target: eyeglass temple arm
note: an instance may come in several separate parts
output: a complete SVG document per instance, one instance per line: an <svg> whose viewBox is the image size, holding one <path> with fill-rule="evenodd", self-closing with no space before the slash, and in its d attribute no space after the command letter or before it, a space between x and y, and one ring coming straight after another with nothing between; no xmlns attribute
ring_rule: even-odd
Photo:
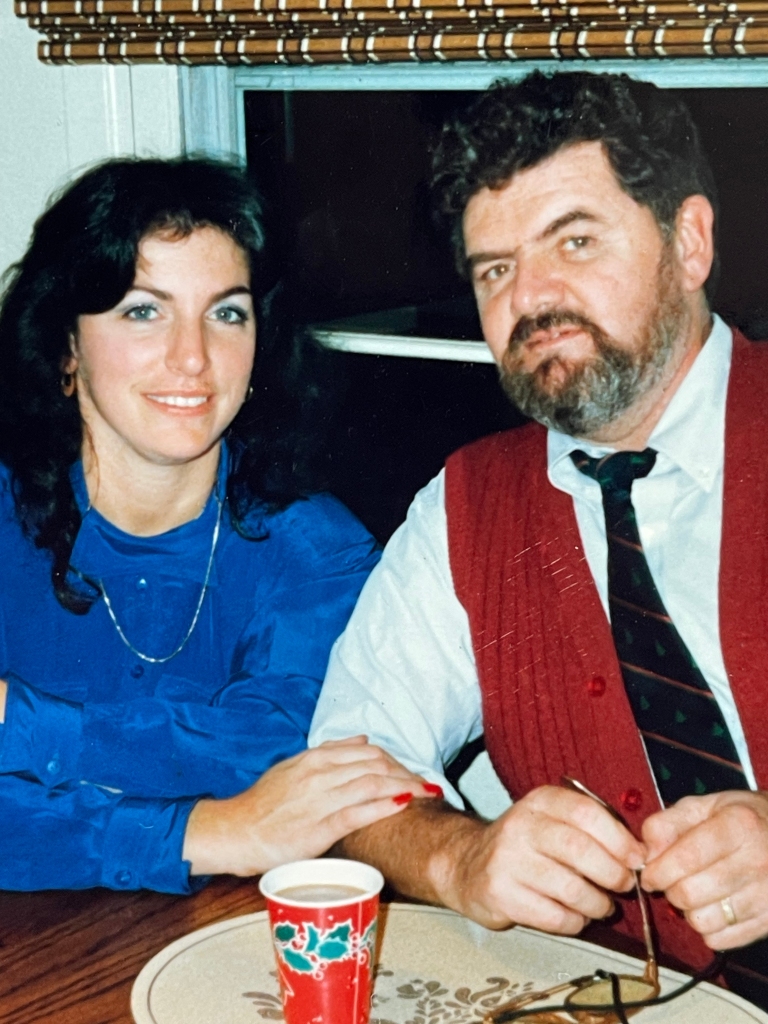
<svg viewBox="0 0 768 1024"><path fill-rule="evenodd" d="M640 871L634 871L635 883L642 919L643 934L647 956L647 963L644 978L658 989L658 971L647 900L640 883ZM561 781L564 786L592 799L605 809L613 818L626 827L626 823L620 814L609 804L579 781L563 774Z"/></svg>
<svg viewBox="0 0 768 1024"><path fill-rule="evenodd" d="M557 986L541 991L532 991L517 996L491 1011L483 1018L483 1024L501 1024L510 1018L503 1015L520 1010L532 1003L539 1002L544 999L548 998L573 987L594 981L594 975L590 974L576 979L572 979Z"/></svg>

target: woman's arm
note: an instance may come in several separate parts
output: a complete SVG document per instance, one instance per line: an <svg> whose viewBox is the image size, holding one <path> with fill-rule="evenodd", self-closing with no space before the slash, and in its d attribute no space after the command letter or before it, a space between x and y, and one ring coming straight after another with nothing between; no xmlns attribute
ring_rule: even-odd
<svg viewBox="0 0 768 1024"><path fill-rule="evenodd" d="M228 800L175 800L130 798L97 786L77 783L51 788L15 774L0 775L0 889L25 890L103 886L121 890L145 888L172 893L189 893L206 881L189 876L222 873L253 875L291 859L317 856L352 829L399 812L411 799L407 795L395 800L399 794L430 795L418 779L359 737L304 753L268 771L257 784L239 796Z"/></svg>
<svg viewBox="0 0 768 1024"><path fill-rule="evenodd" d="M288 861L319 856L347 834L402 811L413 799L442 795L437 787L424 782L380 749L369 745L363 736L327 743L274 766L244 793L227 800L200 800L190 816L186 832L183 857L191 863L191 874L215 874L256 875Z"/></svg>
<svg viewBox="0 0 768 1024"><path fill-rule="evenodd" d="M176 798L207 796L224 798L243 791L271 766L303 749L321 679L291 678L242 673L216 696L223 703L201 704L142 698L119 704L78 704L54 697L18 680L11 680L0 752L0 771L28 774L49 787L85 781L142 796Z"/></svg>
<svg viewBox="0 0 768 1024"><path fill-rule="evenodd" d="M18 775L0 774L0 889L25 890L103 886L123 890L146 888L173 893L188 893L202 884L202 880L189 882L189 866L181 858L187 820L195 802L128 798L100 787L77 783L52 789Z"/></svg>

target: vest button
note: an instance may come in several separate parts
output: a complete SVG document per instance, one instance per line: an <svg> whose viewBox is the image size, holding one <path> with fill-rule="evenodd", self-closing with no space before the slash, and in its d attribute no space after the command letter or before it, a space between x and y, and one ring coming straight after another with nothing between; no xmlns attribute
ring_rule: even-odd
<svg viewBox="0 0 768 1024"><path fill-rule="evenodd" d="M641 808L643 800L641 792L633 787L624 791L621 795L621 804L626 811L633 812Z"/></svg>
<svg viewBox="0 0 768 1024"><path fill-rule="evenodd" d="M604 677L600 675L597 675L590 678L587 683L587 689L590 696L597 697L601 697L604 693L606 689L606 681Z"/></svg>

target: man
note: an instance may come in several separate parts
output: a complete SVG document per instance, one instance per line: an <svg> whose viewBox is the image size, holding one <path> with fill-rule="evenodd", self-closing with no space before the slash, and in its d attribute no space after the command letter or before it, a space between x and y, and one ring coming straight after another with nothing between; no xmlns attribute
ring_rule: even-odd
<svg viewBox="0 0 768 1024"><path fill-rule="evenodd" d="M678 101L624 76L536 73L519 84L497 84L445 130L436 157L435 181L470 277L504 390L537 424L490 438L455 453L443 473L415 498L407 523L390 543L337 647L313 726L313 742L362 732L433 781L467 741L484 732L492 763L515 802L498 820L486 823L447 804L429 806L418 800L396 819L365 828L343 842L347 855L375 862L403 893L442 903L492 928L518 923L570 935L614 912L611 893L628 893L636 868L653 906L662 951L694 967L708 962L710 949L737 949L768 935L768 686L763 682L768 667L764 610L767 534L768 354L711 317L705 291L713 263L714 186L693 123ZM738 952L745 964L731 972L732 985L768 1008L767 946L760 944ZM595 802L561 785L563 775L578 779L622 814L627 829ZM635 901L617 898L616 929L641 935Z"/></svg>

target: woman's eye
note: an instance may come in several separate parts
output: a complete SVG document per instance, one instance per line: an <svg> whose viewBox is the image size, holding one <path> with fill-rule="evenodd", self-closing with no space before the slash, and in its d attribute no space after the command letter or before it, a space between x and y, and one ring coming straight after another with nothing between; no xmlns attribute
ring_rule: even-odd
<svg viewBox="0 0 768 1024"><path fill-rule="evenodd" d="M222 306L215 309L213 313L214 318L222 323L239 325L244 324L249 320L249 313L245 310L236 306Z"/></svg>
<svg viewBox="0 0 768 1024"><path fill-rule="evenodd" d="M130 307L124 311L123 315L126 319L143 322L154 320L158 314L158 309L154 304L142 303Z"/></svg>

